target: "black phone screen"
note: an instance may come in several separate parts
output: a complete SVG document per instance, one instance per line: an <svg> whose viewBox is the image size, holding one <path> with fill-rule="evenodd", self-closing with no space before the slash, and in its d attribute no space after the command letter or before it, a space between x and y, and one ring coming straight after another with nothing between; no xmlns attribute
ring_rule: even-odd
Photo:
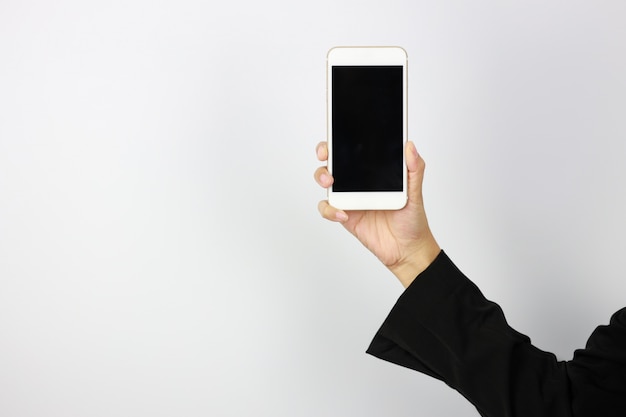
<svg viewBox="0 0 626 417"><path fill-rule="evenodd" d="M334 177L333 192L342 192L403 191L403 153L404 149L403 130L403 66L332 66L332 75L332 173Z"/></svg>

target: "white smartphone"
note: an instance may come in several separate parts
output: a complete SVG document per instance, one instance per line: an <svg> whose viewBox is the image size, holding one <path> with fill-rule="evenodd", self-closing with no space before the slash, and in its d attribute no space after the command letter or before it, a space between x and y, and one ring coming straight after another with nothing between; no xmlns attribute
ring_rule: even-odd
<svg viewBox="0 0 626 417"><path fill-rule="evenodd" d="M336 47L329 50L327 57L327 114L328 168L334 179L334 183L328 190L328 198L331 205L344 210L395 210L403 208L407 201L407 178L404 148L407 140L407 73L408 59L405 49L398 47Z"/></svg>

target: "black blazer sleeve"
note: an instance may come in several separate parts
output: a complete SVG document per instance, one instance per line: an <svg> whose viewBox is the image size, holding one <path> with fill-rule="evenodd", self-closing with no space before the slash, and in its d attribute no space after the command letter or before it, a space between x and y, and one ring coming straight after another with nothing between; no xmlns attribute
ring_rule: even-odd
<svg viewBox="0 0 626 417"><path fill-rule="evenodd" d="M553 354L539 350L531 344L530 339L509 326L500 307L485 298L477 287L458 269L442 251L437 258L404 292L377 333L367 351L374 356L418 371L443 381L463 395L486 417L547 417L626 416L626 309L614 314L610 325L599 327L590 338L586 349L577 351L572 362L559 362Z"/></svg>

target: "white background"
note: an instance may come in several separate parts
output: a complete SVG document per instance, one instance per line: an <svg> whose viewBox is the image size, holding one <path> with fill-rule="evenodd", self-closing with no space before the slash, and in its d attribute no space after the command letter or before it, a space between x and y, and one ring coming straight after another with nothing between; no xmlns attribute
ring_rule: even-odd
<svg viewBox="0 0 626 417"><path fill-rule="evenodd" d="M410 134L427 163L425 196L432 227L442 247L491 299L501 304L511 325L565 361L584 343L592 330L625 304L626 164L626 4L621 1L369 1L357 0L279 1L36 1L0 0L0 414L4 416L477 416L473 407L445 384L368 356L363 352L402 290L399 282L338 225L321 220L315 206L326 194L313 183L314 146L325 137L325 53L333 45L402 45L409 53Z"/></svg>

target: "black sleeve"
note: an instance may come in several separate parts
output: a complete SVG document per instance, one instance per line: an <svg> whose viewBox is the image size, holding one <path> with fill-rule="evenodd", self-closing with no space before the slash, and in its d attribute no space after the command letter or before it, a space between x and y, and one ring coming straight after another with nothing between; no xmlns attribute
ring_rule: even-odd
<svg viewBox="0 0 626 417"><path fill-rule="evenodd" d="M367 352L377 357L421 372L443 381L463 395L486 417L547 417L626 416L626 345L625 310L615 314L609 326L599 327L589 340L587 349L578 351L571 362L559 362L553 354L539 350L531 344L530 339L511 328L507 323L500 307L486 299L477 287L458 270L445 253L441 252L437 258L404 292L375 336Z"/></svg>

